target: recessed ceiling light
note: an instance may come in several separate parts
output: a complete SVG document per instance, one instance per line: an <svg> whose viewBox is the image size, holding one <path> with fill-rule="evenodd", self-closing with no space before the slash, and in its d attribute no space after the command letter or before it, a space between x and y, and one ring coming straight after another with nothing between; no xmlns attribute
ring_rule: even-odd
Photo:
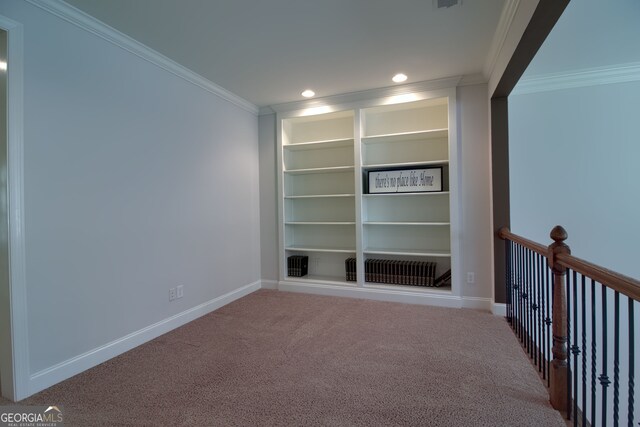
<svg viewBox="0 0 640 427"><path fill-rule="evenodd" d="M408 77L406 75L402 73L399 73L392 77L393 82L398 83L400 83L406 81Z"/></svg>
<svg viewBox="0 0 640 427"><path fill-rule="evenodd" d="M315 96L315 92L312 90L310 89L306 89L308 90L303 91L301 95L304 97L309 98Z"/></svg>

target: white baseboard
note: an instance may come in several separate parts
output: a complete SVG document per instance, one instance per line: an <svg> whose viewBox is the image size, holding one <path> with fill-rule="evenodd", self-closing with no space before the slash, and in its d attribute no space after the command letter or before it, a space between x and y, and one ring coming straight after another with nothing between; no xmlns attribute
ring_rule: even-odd
<svg viewBox="0 0 640 427"><path fill-rule="evenodd" d="M277 290L278 288L278 281L274 280L268 280L262 279L261 282L261 288L264 289L270 289Z"/></svg>
<svg viewBox="0 0 640 427"><path fill-rule="evenodd" d="M284 291L307 293L319 295L360 298L373 300L428 305L453 308L467 308L492 312L493 304L491 298L477 297L459 297L438 289L423 291L414 291L404 288L387 287L383 286L362 288L354 286L346 286L288 281L277 282L277 289Z"/></svg>
<svg viewBox="0 0 640 427"><path fill-rule="evenodd" d="M278 283L278 289L282 291L298 292L319 295L358 298L374 300L446 307L455 308L459 308L463 305L461 298L435 288L431 291L421 291L419 292L406 289L395 289L383 286L362 288L353 286L345 286L324 284L306 283L291 281L282 281Z"/></svg>
<svg viewBox="0 0 640 427"><path fill-rule="evenodd" d="M492 305L492 309L491 310L493 314L497 316L506 317L506 304L502 303L495 303L495 301Z"/></svg>
<svg viewBox="0 0 640 427"><path fill-rule="evenodd" d="M182 312L99 347L31 375L29 381L29 396L36 393L132 349L170 331L186 324L257 290L261 288L261 282L257 281Z"/></svg>
<svg viewBox="0 0 640 427"><path fill-rule="evenodd" d="M478 297L462 297L462 307L471 309L480 310L491 312L492 308L492 301L490 298Z"/></svg>

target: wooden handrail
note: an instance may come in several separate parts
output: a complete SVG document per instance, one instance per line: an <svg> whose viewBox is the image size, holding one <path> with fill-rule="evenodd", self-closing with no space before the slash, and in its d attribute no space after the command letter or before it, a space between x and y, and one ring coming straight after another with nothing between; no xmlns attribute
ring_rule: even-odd
<svg viewBox="0 0 640 427"><path fill-rule="evenodd" d="M603 292L607 287L635 301L640 301L640 281L609 270L571 255L571 248L565 243L569 235L563 227L557 226L550 231L550 237L553 242L547 247L515 234L505 227L499 230L497 234L501 239L519 244L529 250L546 257L548 266L552 274L551 319L545 319L551 324L552 340L552 358L549 368L549 393L551 405L557 410L571 412L571 405L569 376L569 333L568 324L569 302L567 298L569 293L568 269L601 284ZM524 305L532 285L530 275L524 278L517 275L508 280L509 286L513 286L512 290L525 287L518 297L521 310L525 310ZM601 382L608 381L605 369ZM602 301L606 306L606 297L603 293ZM575 302L576 286L575 282L573 296ZM535 310L535 308L527 306L526 310ZM583 317L585 303L583 294ZM547 306L546 313L547 318L549 312ZM544 286L548 286L545 278ZM511 256L507 250L507 257ZM576 313L574 308L574 322ZM572 345L571 352L575 351ZM596 291L594 285L592 292ZM508 269L507 274L512 274Z"/></svg>
<svg viewBox="0 0 640 427"><path fill-rule="evenodd" d="M559 254L556 259L560 264L596 281L636 301L640 301L640 281L630 277L617 273L594 264L571 255L565 254Z"/></svg>
<svg viewBox="0 0 640 427"><path fill-rule="evenodd" d="M556 255L556 262L598 282L609 288L637 301L640 301L640 280L635 279L615 272L602 267L574 256L568 253L561 253ZM504 240L509 240L517 243L535 252L548 258L550 254L549 247L540 244L513 233L505 226L498 231L498 237Z"/></svg>
<svg viewBox="0 0 640 427"><path fill-rule="evenodd" d="M519 244L543 256L548 257L549 255L549 249L548 247L535 242L513 233L506 227L502 227L498 232L498 236L503 240L509 240Z"/></svg>

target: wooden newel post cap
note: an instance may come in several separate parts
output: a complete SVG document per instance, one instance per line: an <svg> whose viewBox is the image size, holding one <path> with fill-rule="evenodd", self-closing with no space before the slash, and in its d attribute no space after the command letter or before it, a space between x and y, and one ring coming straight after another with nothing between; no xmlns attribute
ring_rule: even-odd
<svg viewBox="0 0 640 427"><path fill-rule="evenodd" d="M568 237L568 233L562 226L558 225L551 230L550 235L551 239L555 242L549 246L549 258L550 266L555 274L565 274L566 268L562 267L556 263L556 255L561 254L570 254L571 252L570 248L565 242Z"/></svg>
<svg viewBox="0 0 640 427"><path fill-rule="evenodd" d="M551 230L550 235L551 239L555 242L557 243L561 243L565 241L568 237L568 233L567 232L562 226L558 225Z"/></svg>

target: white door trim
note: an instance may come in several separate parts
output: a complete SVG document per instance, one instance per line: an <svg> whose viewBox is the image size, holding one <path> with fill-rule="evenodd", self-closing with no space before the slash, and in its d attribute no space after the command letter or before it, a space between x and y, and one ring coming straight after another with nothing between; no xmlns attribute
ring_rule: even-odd
<svg viewBox="0 0 640 427"><path fill-rule="evenodd" d="M6 345L0 358L2 365L2 390L5 397L17 401L29 395L29 361L25 264L25 250L23 154L23 26L19 23L0 15L0 28L8 32L7 91L7 126L8 130L7 147L8 185L9 279L10 342Z"/></svg>

